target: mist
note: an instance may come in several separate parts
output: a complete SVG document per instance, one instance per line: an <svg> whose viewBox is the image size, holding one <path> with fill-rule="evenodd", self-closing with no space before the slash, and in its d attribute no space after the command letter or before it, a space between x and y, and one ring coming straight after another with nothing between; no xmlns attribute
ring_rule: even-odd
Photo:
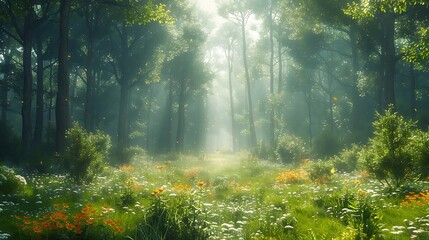
<svg viewBox="0 0 429 240"><path fill-rule="evenodd" d="M429 5L427 1L339 0L77 0L7 0L0 3L0 239L329 239L428 239L428 222L429 128Z"/></svg>

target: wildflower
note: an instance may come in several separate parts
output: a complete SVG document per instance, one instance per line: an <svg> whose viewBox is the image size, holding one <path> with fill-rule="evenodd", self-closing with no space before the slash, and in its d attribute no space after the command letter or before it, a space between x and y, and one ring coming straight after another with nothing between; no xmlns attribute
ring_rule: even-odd
<svg viewBox="0 0 429 240"><path fill-rule="evenodd" d="M198 187L204 187L205 186L205 182L201 181L199 182L198 183Z"/></svg>
<svg viewBox="0 0 429 240"><path fill-rule="evenodd" d="M64 225L62 223L58 222L56 223L56 227L60 229L64 228Z"/></svg>
<svg viewBox="0 0 429 240"><path fill-rule="evenodd" d="M331 174L334 174L336 172L335 168L332 168L330 171Z"/></svg>
<svg viewBox="0 0 429 240"><path fill-rule="evenodd" d="M39 226L34 226L33 229L34 232L37 233L41 233L43 230L43 228Z"/></svg>
<svg viewBox="0 0 429 240"><path fill-rule="evenodd" d="M349 180L344 180L343 183L344 185L348 185L349 184Z"/></svg>
<svg viewBox="0 0 429 240"><path fill-rule="evenodd" d="M66 223L66 228L69 230L73 230L75 227L76 226L70 223Z"/></svg>
<svg viewBox="0 0 429 240"><path fill-rule="evenodd" d="M360 185L361 184L359 180L356 180L354 181L355 185Z"/></svg>
<svg viewBox="0 0 429 240"><path fill-rule="evenodd" d="M364 195L364 191L361 189L359 189L358 192L359 196L363 196Z"/></svg>
<svg viewBox="0 0 429 240"><path fill-rule="evenodd" d="M157 188L157 189L153 191L152 195L157 196L158 194L163 192L165 190L161 188Z"/></svg>
<svg viewBox="0 0 429 240"><path fill-rule="evenodd" d="M163 170L165 166L159 165L157 165L156 168L161 171Z"/></svg>
<svg viewBox="0 0 429 240"><path fill-rule="evenodd" d="M94 219L92 218L90 218L86 220L86 223L90 225L94 223Z"/></svg>

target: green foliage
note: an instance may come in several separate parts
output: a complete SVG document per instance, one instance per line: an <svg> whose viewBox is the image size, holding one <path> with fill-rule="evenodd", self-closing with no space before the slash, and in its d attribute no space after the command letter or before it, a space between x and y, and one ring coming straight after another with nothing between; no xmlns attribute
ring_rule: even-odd
<svg viewBox="0 0 429 240"><path fill-rule="evenodd" d="M0 162L4 161L8 161L15 162L20 156L20 146L21 146L19 138L15 135L12 128L6 123L0 121Z"/></svg>
<svg viewBox="0 0 429 240"><path fill-rule="evenodd" d="M429 131L425 132L417 130L415 130L413 135L411 139L411 143L410 150L418 170L418 172L422 177L426 177L429 176Z"/></svg>
<svg viewBox="0 0 429 240"><path fill-rule="evenodd" d="M329 161L332 162L334 168L339 171L346 172L351 172L357 169L358 166L359 154L361 150L361 147L357 145L352 145L351 148L347 148L342 150L339 154L330 158Z"/></svg>
<svg viewBox="0 0 429 240"><path fill-rule="evenodd" d="M276 160L285 164L293 163L294 164L298 163L302 160L308 158L308 152L302 139L298 137L289 135L283 135L278 138L278 142L275 150L275 154Z"/></svg>
<svg viewBox="0 0 429 240"><path fill-rule="evenodd" d="M312 150L315 155L320 158L328 157L338 153L339 150L341 149L340 144L341 144L337 136L330 131L326 130L324 130L318 137L314 139L313 145L313 149Z"/></svg>
<svg viewBox="0 0 429 240"><path fill-rule="evenodd" d="M163 24L169 24L174 22L174 19L170 15L170 11L167 9L165 4L156 4L151 0L143 3L140 1L116 0L118 4L123 5L128 7L121 9L124 11L127 23L128 25L138 24L142 25L147 24L153 22L157 22Z"/></svg>
<svg viewBox="0 0 429 240"><path fill-rule="evenodd" d="M353 1L347 4L347 8L343 10L346 15L350 15L352 18L356 19L371 18L375 17L379 13L384 13L388 12L403 13L407 11L411 6L418 5L428 5L427 1L423 0L417 0L409 1L401 0L403 1L393 0L368 0L359 2Z"/></svg>
<svg viewBox="0 0 429 240"><path fill-rule="evenodd" d="M381 217L379 211L375 208L371 202L371 197L367 195L361 190L358 193L359 196L352 203L350 206L350 211L346 211L346 218L348 223L352 228L356 230L354 239L364 240L368 239L381 239L380 235L381 225Z"/></svg>
<svg viewBox="0 0 429 240"><path fill-rule="evenodd" d="M355 182L353 186L346 180L344 184L346 186L340 191L326 194L326 193L319 196L314 200L316 205L326 209L328 214L333 217L341 219L343 223L348 225L353 230L348 233L343 235L341 239L380 239L381 221L381 215L378 209L371 201L371 196L363 190L358 188L360 183L361 182Z"/></svg>
<svg viewBox="0 0 429 240"><path fill-rule="evenodd" d="M373 124L374 128L374 137L370 139L368 147L362 154L362 156L366 164L368 171L374 173L378 179L383 180L390 185L400 186L406 179L412 177L415 164L413 160L412 145L413 128L416 126L415 122L410 121L406 121L403 117L399 115L390 107L383 115L377 113L377 119Z"/></svg>
<svg viewBox="0 0 429 240"><path fill-rule="evenodd" d="M204 219L203 210L203 206L197 196L189 195L178 195L173 198L169 198L168 201L158 192L150 208L145 224L141 225L140 230L143 239L150 239L155 236L159 236L163 239L175 239L179 240L194 239L207 239L208 235L205 232L206 222Z"/></svg>
<svg viewBox="0 0 429 240"><path fill-rule="evenodd" d="M257 159L270 160L274 158L273 150L266 142L262 141L255 148L251 150L251 157L253 157Z"/></svg>
<svg viewBox="0 0 429 240"><path fill-rule="evenodd" d="M335 172L335 170L333 167L332 163L331 163L327 161L317 160L319 161L308 162L310 163L306 166L306 170L310 179L318 183L323 183L331 181L332 177Z"/></svg>
<svg viewBox="0 0 429 240"><path fill-rule="evenodd" d="M18 192L21 191L26 183L26 181L24 177L15 174L14 170L5 166L0 166L0 194L13 194Z"/></svg>
<svg viewBox="0 0 429 240"><path fill-rule="evenodd" d="M107 157L111 144L109 136L100 132L93 134L87 132L76 123L69 129L66 134L67 147L62 159L65 165L66 170L67 170L72 178L77 182L91 182L98 173L100 173L103 167L103 160Z"/></svg>
<svg viewBox="0 0 429 240"><path fill-rule="evenodd" d="M416 64L416 66L420 69L424 70L428 70L429 68L428 63L427 65L427 60L429 57L429 27L423 27L417 32L418 38L418 40L413 42L408 45L403 47L402 51L404 54L403 59L409 62Z"/></svg>

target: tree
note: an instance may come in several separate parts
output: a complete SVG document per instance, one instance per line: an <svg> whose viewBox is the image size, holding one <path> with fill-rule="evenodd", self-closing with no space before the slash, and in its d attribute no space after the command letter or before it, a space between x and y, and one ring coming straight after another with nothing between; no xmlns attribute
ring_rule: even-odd
<svg viewBox="0 0 429 240"><path fill-rule="evenodd" d="M257 142L254 119L251 90L249 69L247 57L246 28L247 24L249 20L252 15L252 11L243 1L233 0L231 1L224 1L219 8L219 14L223 17L236 24L241 27L242 47L243 62L245 73L246 85L248 101L249 109L249 119L250 141L250 146L256 148Z"/></svg>
<svg viewBox="0 0 429 240"><path fill-rule="evenodd" d="M31 56L33 36L34 18L33 1L13 1L7 0L9 1L2 1L0 7L4 17L10 25L8 24L1 26L2 32L10 36L23 46L22 58L23 62L23 87L21 115L22 117L22 146L25 153L29 152L31 145L31 135L32 131L31 116L32 86L32 69Z"/></svg>
<svg viewBox="0 0 429 240"><path fill-rule="evenodd" d="M227 63L228 74L229 94L230 109L231 121L231 126L232 148L234 153L238 149L237 143L238 139L237 138L237 132L235 120L235 116L233 96L233 87L232 83L233 79L232 73L233 74L234 50L237 45L237 38L238 40L237 32L235 26L230 24L226 23L219 29L219 33L222 39L221 38L222 45L226 59Z"/></svg>
<svg viewBox="0 0 429 240"><path fill-rule="evenodd" d="M64 152L66 147L65 142L65 135L68 128L70 119L69 112L69 72L68 61L69 55L68 51L69 33L69 22L70 0L61 0L60 7L60 22L59 31L60 35L58 64L58 84L57 88L56 109L56 152Z"/></svg>
<svg viewBox="0 0 429 240"><path fill-rule="evenodd" d="M390 104L396 105L395 90L394 84L395 82L395 64L399 58L396 52L395 33L397 26L396 22L399 17L417 5L428 5L427 1L422 0L408 1L393 1L389 0L375 1L369 0L371 1L359 2L352 1L345 10L345 13L356 19L361 19L376 18L380 24L380 34L382 37L381 52L381 56L380 60L382 64L384 89L384 106L386 107Z"/></svg>
<svg viewBox="0 0 429 240"><path fill-rule="evenodd" d="M141 1L122 1L121 4L111 9L113 14L120 20L119 23L113 26L117 39L112 39L111 45L117 47L117 42L119 42L119 48L113 55L116 59L115 72L115 76L120 87L120 94L118 124L118 151L121 155L129 144L128 134L129 120L128 116L129 112L129 100L130 88L134 86L139 80L145 80L148 74L156 68L156 66L147 68L143 66L149 63L150 57L154 55L159 39L150 32L157 32L148 23L154 23L167 24L173 21L169 15L169 11L166 9L164 4L158 4L156 5L151 2ZM142 42L146 44L137 44Z"/></svg>

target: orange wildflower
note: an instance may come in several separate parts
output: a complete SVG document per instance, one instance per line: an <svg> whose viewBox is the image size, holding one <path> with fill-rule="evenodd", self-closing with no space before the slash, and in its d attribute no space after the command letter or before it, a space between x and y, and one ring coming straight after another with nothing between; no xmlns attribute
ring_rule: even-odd
<svg viewBox="0 0 429 240"><path fill-rule="evenodd" d="M75 227L76 226L70 223L66 223L66 228L69 230L73 230Z"/></svg>
<svg viewBox="0 0 429 240"><path fill-rule="evenodd" d="M62 223L58 222L56 223L56 227L60 229L64 228L64 225Z"/></svg>
<svg viewBox="0 0 429 240"><path fill-rule="evenodd" d="M198 183L198 187L204 187L205 186L205 182L201 181L199 182Z"/></svg>
<svg viewBox="0 0 429 240"><path fill-rule="evenodd" d="M83 233L82 229L78 228L77 229L76 227L74 231L76 232L74 233L81 234Z"/></svg>
<svg viewBox="0 0 429 240"><path fill-rule="evenodd" d="M90 225L94 223L94 219L92 218L88 219L85 221Z"/></svg>
<svg viewBox="0 0 429 240"><path fill-rule="evenodd" d="M159 188L155 190L152 192L152 195L157 196L158 194L163 192L164 190L161 188Z"/></svg>
<svg viewBox="0 0 429 240"><path fill-rule="evenodd" d="M157 165L156 168L161 171L163 170L165 166L159 165Z"/></svg>
<svg viewBox="0 0 429 240"><path fill-rule="evenodd" d="M43 230L43 228L39 226L34 226L33 229L34 232L37 233L41 233Z"/></svg>

